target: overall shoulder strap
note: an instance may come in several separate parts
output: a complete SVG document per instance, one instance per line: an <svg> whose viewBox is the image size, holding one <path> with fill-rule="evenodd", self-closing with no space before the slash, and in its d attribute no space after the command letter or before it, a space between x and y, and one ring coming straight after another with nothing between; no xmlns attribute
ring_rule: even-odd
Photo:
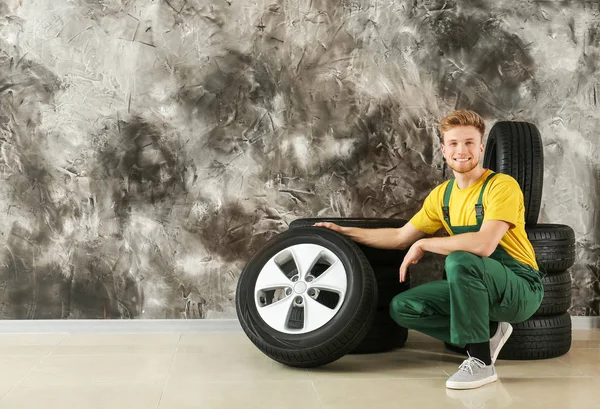
<svg viewBox="0 0 600 409"><path fill-rule="evenodd" d="M454 182L454 179L451 179L446 186L446 187L444 195L444 199L442 208L443 216L448 226L451 226L450 222L449 207L449 203L450 197Z"/></svg>
<svg viewBox="0 0 600 409"><path fill-rule="evenodd" d="M483 195L486 187L489 182L493 177L497 175L497 173L493 172L486 178L486 179L480 191L480 193L477 204L475 205L476 217L478 225L482 225L484 215L484 211L482 201Z"/></svg>

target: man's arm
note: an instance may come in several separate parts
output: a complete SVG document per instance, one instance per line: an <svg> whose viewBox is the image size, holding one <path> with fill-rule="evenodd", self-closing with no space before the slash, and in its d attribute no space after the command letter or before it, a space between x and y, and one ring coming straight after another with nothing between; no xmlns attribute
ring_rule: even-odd
<svg viewBox="0 0 600 409"><path fill-rule="evenodd" d="M466 251L484 257L489 257L494 251L502 238L510 227L509 223L499 220L490 220L483 223L479 232L467 233L446 237L436 237L420 240L418 243L422 250L439 254L447 255L455 251Z"/></svg>
<svg viewBox="0 0 600 409"><path fill-rule="evenodd" d="M424 237L426 234L409 223L400 228L382 228L372 229L348 227L344 227L328 222L319 222L314 226L325 227L338 232L347 236L354 241L372 247L387 249L406 249L416 241Z"/></svg>
<svg viewBox="0 0 600 409"><path fill-rule="evenodd" d="M342 227L332 223L324 222L316 223L315 226L326 227L343 234L346 235L354 241L372 247L387 249L399 249L403 250L409 247L418 240L429 234L433 234L442 227L442 223L436 210L438 199L433 197L439 192L440 187L438 186L425 198L423 206L415 216L401 228L386 228L370 229L346 227Z"/></svg>
<svg viewBox="0 0 600 409"><path fill-rule="evenodd" d="M447 237L436 237L419 240L414 244L406 255L400 268L400 281L404 282L406 278L407 269L409 265L417 263L424 255L426 251L444 255L447 255L455 251L466 251L483 257L487 257L491 255L499 243L501 239L511 225L507 222L496 220L490 220L482 223L480 231L472 233L465 233Z"/></svg>

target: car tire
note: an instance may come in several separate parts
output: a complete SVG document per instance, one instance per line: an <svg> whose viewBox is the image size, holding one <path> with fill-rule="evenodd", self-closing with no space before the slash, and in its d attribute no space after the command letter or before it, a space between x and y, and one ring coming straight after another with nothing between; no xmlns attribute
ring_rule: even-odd
<svg viewBox="0 0 600 409"><path fill-rule="evenodd" d="M406 342L408 335L408 329L400 326L389 316L389 308L378 308L373 324L365 337L358 346L353 349L349 354L369 354L386 352L403 347Z"/></svg>
<svg viewBox="0 0 600 409"><path fill-rule="evenodd" d="M341 235L328 229L305 227L283 232L269 240L248 262L241 273L237 286L236 299L236 311L241 327L254 345L273 360L289 366L306 368L326 365L344 356L361 342L371 328L376 312L377 288L373 272L367 260L355 243Z"/></svg>
<svg viewBox="0 0 600 409"><path fill-rule="evenodd" d="M399 282L399 269L394 266L393 267L381 266L375 266L373 269L377 284L378 290L378 294L377 307L389 309L389 306L393 298L397 295L409 289L410 289L410 274L407 274L407 279L403 282Z"/></svg>
<svg viewBox="0 0 600 409"><path fill-rule="evenodd" d="M574 264L576 251L574 230L569 226L558 224L537 224L539 225L526 227L528 238L532 244L541 271L550 274L562 274Z"/></svg>
<svg viewBox="0 0 600 409"><path fill-rule="evenodd" d="M547 275L542 280L544 287L544 296L541 305L534 315L534 317L554 315L561 314L568 311L571 306L572 299L571 295L572 279L569 271L564 272L564 273L556 275Z"/></svg>
<svg viewBox="0 0 600 409"><path fill-rule="evenodd" d="M499 354L498 359L515 360L537 360L553 358L561 356L568 352L571 346L572 331L571 322L571 316L567 313L546 317L533 317L521 323L511 324L513 327L513 332ZM462 347L444 342L446 349L465 356L467 355L466 347Z"/></svg>
<svg viewBox="0 0 600 409"><path fill-rule="evenodd" d="M537 360L553 358L561 356L565 354L570 350L572 337L572 330L571 317L567 312L559 315L544 317L533 317L520 323L512 324L513 328L513 332L500 352L498 358L509 360Z"/></svg>
<svg viewBox="0 0 600 409"><path fill-rule="evenodd" d="M451 351L465 356L467 355L467 351L466 347L461 347L445 342L444 341L445 348Z"/></svg>
<svg viewBox="0 0 600 409"><path fill-rule="evenodd" d="M519 184L523 192L524 197L526 225L536 225L540 211L543 185L543 153L541 137L538 129L535 125L525 122L501 121L494 124L490 131L485 147L483 167L512 176Z"/></svg>

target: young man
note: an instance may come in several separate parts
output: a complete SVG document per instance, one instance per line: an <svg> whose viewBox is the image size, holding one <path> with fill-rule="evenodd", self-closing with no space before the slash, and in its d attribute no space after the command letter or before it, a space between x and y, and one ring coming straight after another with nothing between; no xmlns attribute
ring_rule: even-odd
<svg viewBox="0 0 600 409"><path fill-rule="evenodd" d="M428 195L421 210L401 229L366 229L341 227L331 223L316 224L339 232L360 243L375 247L409 249L400 268L400 281L405 281L407 266L417 263L426 251L446 255L445 267L447 279L430 282L416 287L397 295L390 304L390 314L399 325L422 332L445 342L460 346L466 346L469 356L459 367L458 371L446 381L446 388L467 389L476 388L497 380L494 363L502 347L512 332L511 322L521 322L532 316L539 307L543 296L543 287L533 248L527 237L525 227L523 194L516 180L508 175L495 173L478 165L485 148L482 141L485 130L483 119L473 111L456 111L441 120L439 129L442 136L442 151L447 164L453 171L455 179L442 183ZM450 237L422 238L427 234L433 234L444 226Z"/></svg>

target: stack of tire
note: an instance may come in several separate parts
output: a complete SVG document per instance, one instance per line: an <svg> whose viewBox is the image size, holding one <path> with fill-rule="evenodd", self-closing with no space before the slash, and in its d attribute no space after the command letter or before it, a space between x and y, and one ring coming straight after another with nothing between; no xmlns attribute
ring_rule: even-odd
<svg viewBox="0 0 600 409"><path fill-rule="evenodd" d="M543 274L544 297L538 311L529 319L523 322L513 324L513 333L499 354L499 359L516 360L532 360L558 357L568 352L571 346L572 333L571 318L567 311L571 305L571 277L569 269L575 262L575 236L571 227L557 224L537 224L540 211L543 181L543 148L539 130L532 123L502 121L495 124L490 131L484 154L483 166L498 172L508 174L517 180L524 194L526 231L529 239L533 246L539 267ZM464 349L446 344L449 349L464 353Z"/></svg>

